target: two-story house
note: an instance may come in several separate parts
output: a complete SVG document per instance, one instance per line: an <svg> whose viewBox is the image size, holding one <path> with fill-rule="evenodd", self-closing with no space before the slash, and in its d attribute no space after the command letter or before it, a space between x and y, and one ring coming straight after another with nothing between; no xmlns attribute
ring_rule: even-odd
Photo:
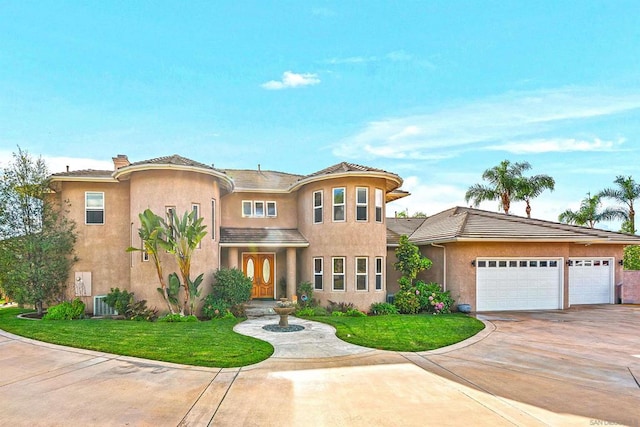
<svg viewBox="0 0 640 427"><path fill-rule="evenodd" d="M78 239L76 249L79 260L74 267L73 284L68 290L70 298L81 297L90 311L99 314L102 309L101 297L116 287L134 292L138 299L146 299L150 306L165 307L156 289L158 285L155 267L143 252L125 252L128 246L140 247L138 215L148 208L159 215L174 211L180 215L191 210L204 219L208 233L193 257L192 268L194 275L205 273L203 296L209 292L214 272L219 268L238 268L254 281L253 298L270 299L294 296L297 283L308 281L314 285L314 295L323 305L329 301L350 302L366 311L372 303L386 301L387 232L385 214L386 203L408 194L398 189L403 181L398 175L381 170L344 162L308 175L299 175L262 170L220 169L176 155L131 163L124 154L113 158L114 170L91 170L69 171L52 175L50 185L58 198L70 202L68 214L77 224ZM164 259L166 273L177 271L177 266L167 253Z"/></svg>

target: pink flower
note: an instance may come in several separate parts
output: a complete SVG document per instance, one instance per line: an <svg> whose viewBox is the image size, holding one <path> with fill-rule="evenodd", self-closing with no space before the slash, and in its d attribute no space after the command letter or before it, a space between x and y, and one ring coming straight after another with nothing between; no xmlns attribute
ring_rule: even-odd
<svg viewBox="0 0 640 427"><path fill-rule="evenodd" d="M433 301L434 297L433 299L433 296L430 296L428 297L429 301Z"/></svg>
<svg viewBox="0 0 640 427"><path fill-rule="evenodd" d="M420 294L420 291L416 289L415 294L418 295Z"/></svg>

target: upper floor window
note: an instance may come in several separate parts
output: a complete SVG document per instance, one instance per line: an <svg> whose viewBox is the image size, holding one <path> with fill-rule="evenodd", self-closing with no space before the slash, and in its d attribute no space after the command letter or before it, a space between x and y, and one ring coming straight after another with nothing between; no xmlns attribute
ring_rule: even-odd
<svg viewBox="0 0 640 427"><path fill-rule="evenodd" d="M212 224L211 233L212 239L216 240L215 239L216 237L216 200L212 198L211 205L211 211L212 215L211 216L211 226Z"/></svg>
<svg viewBox="0 0 640 427"><path fill-rule="evenodd" d="M245 217L252 217L253 215L253 205L252 201L242 201L242 216Z"/></svg>
<svg viewBox="0 0 640 427"><path fill-rule="evenodd" d="M383 222L383 191L380 189L375 189L375 221L378 222Z"/></svg>
<svg viewBox="0 0 640 427"><path fill-rule="evenodd" d="M104 192L85 192L85 224L104 224L104 210L105 206L104 199Z"/></svg>
<svg viewBox="0 0 640 427"><path fill-rule="evenodd" d="M375 290L382 290L383 288L383 270L384 260L382 257L379 257L375 258Z"/></svg>
<svg viewBox="0 0 640 427"><path fill-rule="evenodd" d="M254 216L257 217L264 217L265 215L265 205L263 201L255 201L254 204Z"/></svg>
<svg viewBox="0 0 640 427"><path fill-rule="evenodd" d="M313 193L313 205L314 219L314 223L323 223L323 192L324 191L320 190Z"/></svg>
<svg viewBox="0 0 640 427"><path fill-rule="evenodd" d="M197 220L200 216L200 206L201 205L193 203L195 204L192 204L192 210L194 218L194 220Z"/></svg>
<svg viewBox="0 0 640 427"><path fill-rule="evenodd" d="M356 187L356 221L368 221L368 188L364 187Z"/></svg>
<svg viewBox="0 0 640 427"><path fill-rule="evenodd" d="M342 188L333 188L333 221L339 222L341 221L345 221L345 202L346 190L343 186Z"/></svg>
<svg viewBox="0 0 640 427"><path fill-rule="evenodd" d="M368 288L368 258L364 257L355 257L356 267L356 291L366 291Z"/></svg>
<svg viewBox="0 0 640 427"><path fill-rule="evenodd" d="M274 201L267 201L266 204L267 213L266 211L267 217L276 217L277 215L276 202Z"/></svg>
<svg viewBox="0 0 640 427"><path fill-rule="evenodd" d="M276 217L277 215L277 209L275 201L260 201L242 200L242 216L247 218L251 217L255 218Z"/></svg>

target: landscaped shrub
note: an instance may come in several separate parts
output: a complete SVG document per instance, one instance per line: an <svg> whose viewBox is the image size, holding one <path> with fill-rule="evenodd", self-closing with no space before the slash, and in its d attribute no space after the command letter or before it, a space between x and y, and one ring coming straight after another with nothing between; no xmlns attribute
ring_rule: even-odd
<svg viewBox="0 0 640 427"><path fill-rule="evenodd" d="M382 303L373 303L371 306L371 314L376 315L385 315L398 314L398 308L393 304L384 302Z"/></svg>
<svg viewBox="0 0 640 427"><path fill-rule="evenodd" d="M311 282L305 281L297 285L297 289L298 305L302 307L314 306L315 304L313 298L313 286Z"/></svg>
<svg viewBox="0 0 640 427"><path fill-rule="evenodd" d="M640 270L640 245L629 245L624 248L624 256L623 261L625 270Z"/></svg>
<svg viewBox="0 0 640 427"><path fill-rule="evenodd" d="M245 276L242 271L235 269L220 269L215 272L212 292L214 300L222 300L230 307L247 302L251 297L251 293L253 285L252 280Z"/></svg>
<svg viewBox="0 0 640 427"><path fill-rule="evenodd" d="M190 315L184 316L178 313L171 314L171 313L159 318L158 321L161 322L198 322L198 318L194 315Z"/></svg>
<svg viewBox="0 0 640 427"><path fill-rule="evenodd" d="M128 304L125 310L125 318L138 321L152 321L156 320L157 316L157 309L153 308L147 308L147 300L142 300L138 301L133 301Z"/></svg>
<svg viewBox="0 0 640 427"><path fill-rule="evenodd" d="M442 291L440 284L433 282L426 284L422 282L416 282L416 289L421 293L419 298L421 305L421 310L422 310L436 314L450 313L454 302L453 298L450 295L450 291Z"/></svg>
<svg viewBox="0 0 640 427"><path fill-rule="evenodd" d="M348 310L356 308L355 307L353 303L341 302L335 302L328 300L329 304L327 308L327 310L329 314L333 314L335 312L339 312L346 313Z"/></svg>
<svg viewBox="0 0 640 427"><path fill-rule="evenodd" d="M243 304L236 304L229 309L229 312L236 318L242 318L246 317L246 312L245 305Z"/></svg>
<svg viewBox="0 0 640 427"><path fill-rule="evenodd" d="M296 310L295 315L299 317L310 317L315 315L315 311L313 307L304 307Z"/></svg>
<svg viewBox="0 0 640 427"><path fill-rule="evenodd" d="M43 318L45 320L72 320L84 318L85 308L85 304L80 299L76 299L71 302L66 301L48 308L46 313Z"/></svg>
<svg viewBox="0 0 640 427"><path fill-rule="evenodd" d="M394 300L394 304L397 308L400 313L405 314L417 314L420 310L420 302L418 297L415 292L407 290L401 290L395 294Z"/></svg>
<svg viewBox="0 0 640 427"><path fill-rule="evenodd" d="M366 313L356 309L350 309L345 312L345 316L352 317L365 317L367 316Z"/></svg>
<svg viewBox="0 0 640 427"><path fill-rule="evenodd" d="M204 317L209 319L225 317L226 313L229 313L230 306L227 302L221 299L217 298L212 294L209 294L204 300L204 304L202 309Z"/></svg>
<svg viewBox="0 0 640 427"><path fill-rule="evenodd" d="M122 291L117 287L115 288L111 288L111 292L110 292L105 296L104 301L108 306L116 310L118 314L125 316L127 307L134 299L134 293L123 290Z"/></svg>

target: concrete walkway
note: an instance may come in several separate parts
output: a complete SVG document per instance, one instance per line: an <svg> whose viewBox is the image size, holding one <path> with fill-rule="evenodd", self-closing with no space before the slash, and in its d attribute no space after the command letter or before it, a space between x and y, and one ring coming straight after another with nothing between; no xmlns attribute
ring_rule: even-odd
<svg viewBox="0 0 640 427"><path fill-rule="evenodd" d="M305 325L304 332L267 332L261 327L270 322L277 323L277 316L240 323L238 331L268 340L277 348L273 357L256 365L234 369L198 368L61 347L26 339L0 331L0 425L23 426L107 425L122 426L308 426L541 425L640 425L640 387L633 377L640 379L640 306L597 306L577 310L484 314L488 329L471 340L437 352L403 353L372 350L340 342L326 325L294 319L290 322Z"/></svg>

